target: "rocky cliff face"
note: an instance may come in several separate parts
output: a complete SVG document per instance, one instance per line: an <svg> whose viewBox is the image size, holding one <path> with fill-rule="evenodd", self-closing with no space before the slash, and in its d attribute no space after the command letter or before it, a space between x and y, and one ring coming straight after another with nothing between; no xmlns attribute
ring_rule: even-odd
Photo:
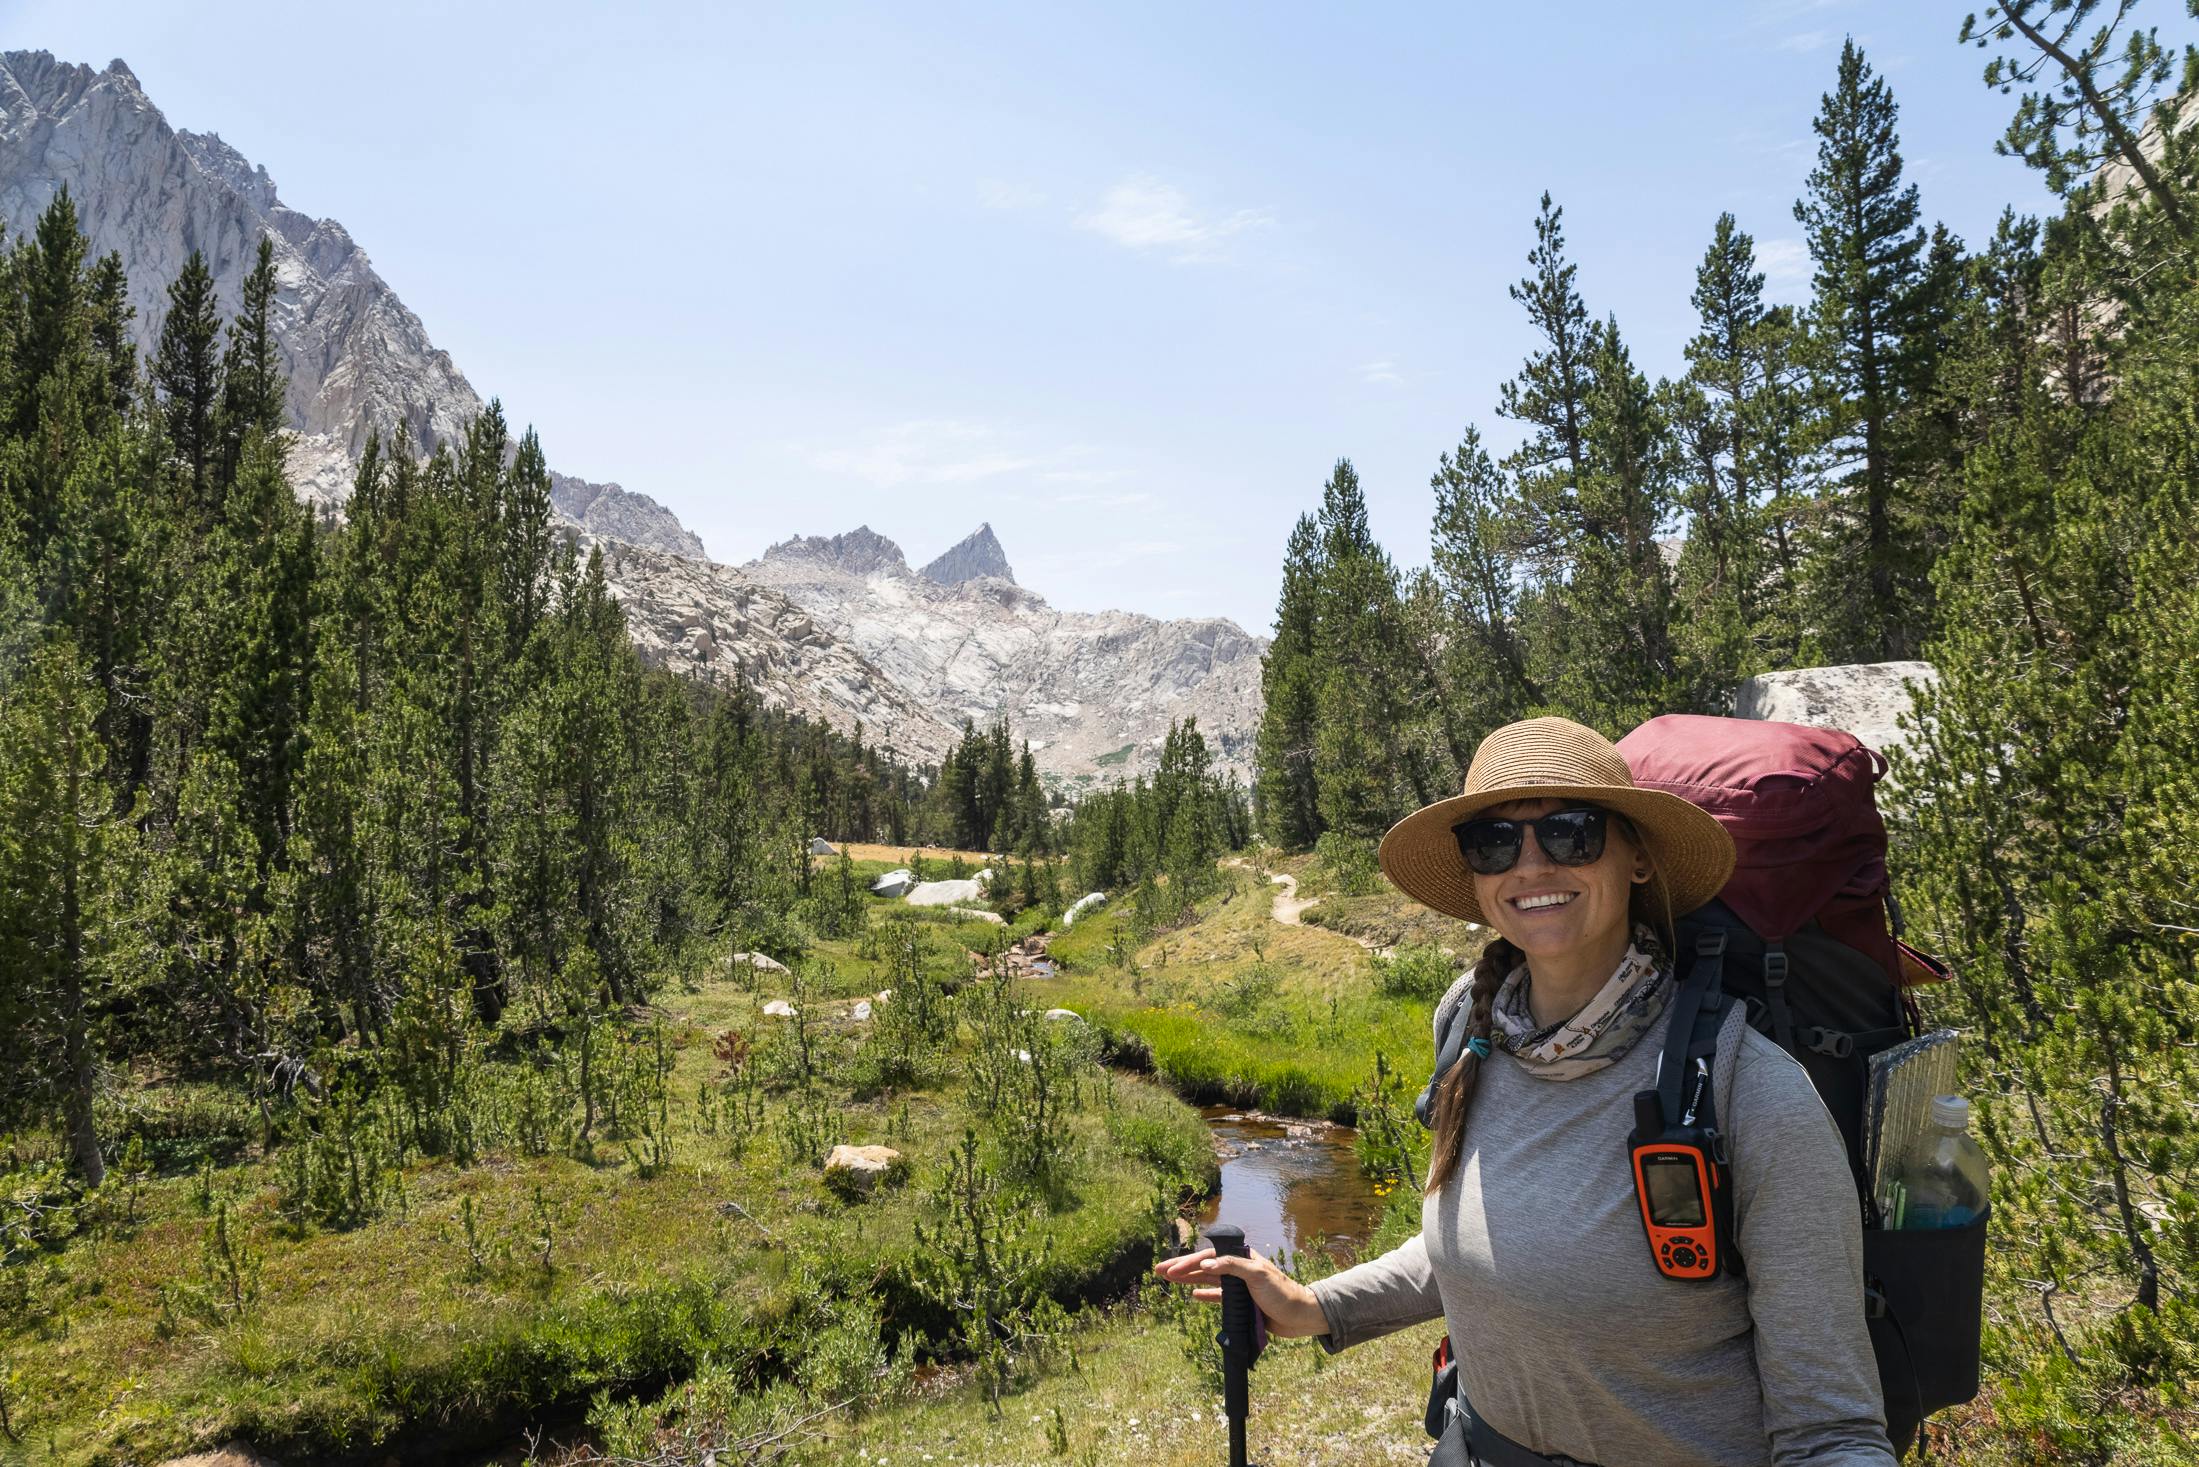
<svg viewBox="0 0 2199 1467"><path fill-rule="evenodd" d="M922 568L920 575L941 585L956 586L978 579L990 578L1013 582L1014 576L1003 551L989 524L985 522L976 531Z"/></svg>
<svg viewBox="0 0 2199 1467"><path fill-rule="evenodd" d="M102 71L58 61L43 51L0 52L0 221L12 238L28 231L61 188L68 188L95 253L119 252L128 275L138 345L150 352L166 310L166 291L194 248L205 255L224 313L234 313L262 236L273 240L279 284L275 321L289 383L293 480L302 495L333 505L347 498L358 456L370 431L401 435L416 452L455 436L482 403L448 354L434 347L419 319L397 297L340 223L303 214L282 203L273 179L218 136L173 129L120 59ZM618 487L566 479L567 518L594 534L639 540L676 553L701 554L701 543L656 502Z"/></svg>
<svg viewBox="0 0 2199 1467"><path fill-rule="evenodd" d="M1224 766L1248 773L1264 642L1223 620L1161 621L1128 613L1064 614L1017 584L989 525L914 572L895 543L864 527L843 535L787 540L746 568L715 565L674 515L646 495L553 473L553 506L570 529L604 545L611 582L644 655L703 676L746 679L766 701L848 729L860 720L871 740L912 762L936 762L970 719L983 725L1005 715L1055 783L1073 786L1148 771L1170 721L1195 714ZM173 130L121 60L100 71L21 51L0 53L0 221L12 236L28 230L61 188L68 187L95 252L119 251L129 276L140 348L155 344L169 287L193 248L204 252L225 312L234 312L261 237L273 240L279 279L276 321L289 382L293 477L302 495L340 505L369 431L396 434L416 453L457 435L482 401L340 224L286 207L272 179L217 136Z"/></svg>
<svg viewBox="0 0 2199 1467"><path fill-rule="evenodd" d="M1043 597L1001 575L985 573L942 585L933 569L971 546L981 546L961 564L1008 564L988 526L920 572L911 572L898 545L864 528L844 536L786 541L741 570L745 578L777 590L952 730L966 717L982 726L1005 715L1019 736L1029 737L1040 770L1072 788L1150 771L1170 722L1194 715L1221 765L1247 777L1260 706L1260 662L1267 644L1223 618L1162 620L1127 612L1078 613L1055 610Z"/></svg>

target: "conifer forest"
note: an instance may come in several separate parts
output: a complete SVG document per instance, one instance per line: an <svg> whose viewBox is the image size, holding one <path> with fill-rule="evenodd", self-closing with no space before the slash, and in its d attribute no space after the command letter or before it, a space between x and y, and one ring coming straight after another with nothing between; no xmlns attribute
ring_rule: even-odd
<svg viewBox="0 0 2199 1467"><path fill-rule="evenodd" d="M1957 238L1905 166L1895 87L1854 39L1829 61L1792 219L1707 218L1683 366L1652 381L1568 248L1564 199L1518 199L1525 267L1509 291L1537 344L1497 396L1519 446L1499 454L1472 423L1428 471L1428 540L1403 563L1377 540L1353 462L1338 458L1285 544L1248 785L1189 716L1171 724L1150 777L1055 789L1010 720L974 721L934 765L782 708L743 678L682 675L636 651L599 542L556 521L544 445L492 403L447 444L387 424L339 509L299 498L289 477L271 245L229 315L193 253L141 353L121 258L94 255L67 191L0 251L0 1464L155 1463L233 1443L278 1462L1218 1462L1211 1314L1144 1277L1216 1192L1218 1129L1252 1116L1333 1140L1358 1211L1293 1263L1307 1277L1413 1235L1428 1142L1409 1112L1429 1062L1428 1008L1476 951L1474 935L1385 888L1373 848L1399 817L1458 790L1476 743L1505 722L1556 712L1617 737L1658 713L1730 713L1743 680L1787 668L1926 662L1882 798L1906 931L1958 975L1918 994L1927 1022L1956 1027L1993 1180L1983 1393L1926 1427L1922 1461L2149 1465L2199 1461L2199 235L2199 52L2159 42L2139 0L2042 0L1987 9L1959 29L2010 114L1999 148L2039 170L2059 205ZM1420 1454L1428 1340L1415 1333L1337 1358L1279 1341L1258 1385L1280 1463ZM1807 302L1772 303L1756 240L1795 226L1811 259Z"/></svg>

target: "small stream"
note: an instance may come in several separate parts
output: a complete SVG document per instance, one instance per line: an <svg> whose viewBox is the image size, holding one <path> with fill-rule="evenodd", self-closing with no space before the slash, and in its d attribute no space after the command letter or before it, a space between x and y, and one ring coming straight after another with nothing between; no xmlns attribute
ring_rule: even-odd
<svg viewBox="0 0 2199 1467"><path fill-rule="evenodd" d="M1225 1221L1243 1229L1249 1244L1264 1257L1283 1259L1322 1237L1341 1260L1351 1262L1369 1239L1383 1208L1357 1162L1354 1130L1323 1121L1301 1121L1216 1105L1202 1108L1221 1159L1221 1189L1200 1208L1199 1226Z"/></svg>

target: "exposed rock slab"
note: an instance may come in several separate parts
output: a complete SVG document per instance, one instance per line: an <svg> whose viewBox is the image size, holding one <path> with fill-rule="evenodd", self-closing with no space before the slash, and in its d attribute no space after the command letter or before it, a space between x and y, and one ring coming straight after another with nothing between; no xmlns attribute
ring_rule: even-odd
<svg viewBox="0 0 2199 1467"><path fill-rule="evenodd" d="M1896 722L1911 709L1910 684L1934 685L1939 677L1933 665L1921 660L1787 670L1759 675L1742 682L1736 697L1736 716L1842 729L1868 746L1884 752L1904 745L1909 737Z"/></svg>
<svg viewBox="0 0 2199 1467"><path fill-rule="evenodd" d="M982 898L982 886L974 880L943 880L918 883L907 892L905 899L909 905L923 907L948 907L975 902Z"/></svg>

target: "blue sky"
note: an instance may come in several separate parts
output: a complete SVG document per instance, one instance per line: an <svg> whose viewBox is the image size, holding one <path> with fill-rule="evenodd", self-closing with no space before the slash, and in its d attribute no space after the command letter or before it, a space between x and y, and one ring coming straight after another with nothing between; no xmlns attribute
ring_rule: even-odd
<svg viewBox="0 0 2199 1467"><path fill-rule="evenodd" d="M96 66L121 55L174 125L217 132L271 172L291 206L342 220L479 389L540 430L554 465L662 499L724 560L745 561L782 536L872 525L920 562L990 520L1022 581L1064 608L1221 615L1267 630L1285 537L1340 455L1358 464L1378 532L1404 565L1425 561L1431 469L1471 421L1500 449L1517 438L1493 404L1531 342L1505 286L1521 274L1540 192L1561 202L1589 309L1614 313L1651 375L1679 369L1694 268L1721 209L1756 235L1774 295L1800 300L1809 274L1790 209L1814 155L1809 124L1849 33L1895 87L1907 160L1927 213L1981 243L2004 204L2043 206L2035 175L1991 150L2012 104L1981 86L1982 54L1954 44L1964 5L1867 0L1655 5L949 4L746 6L564 3L342 6L0 0L0 36ZM2177 30L2183 7L2155 0L2152 22Z"/></svg>

